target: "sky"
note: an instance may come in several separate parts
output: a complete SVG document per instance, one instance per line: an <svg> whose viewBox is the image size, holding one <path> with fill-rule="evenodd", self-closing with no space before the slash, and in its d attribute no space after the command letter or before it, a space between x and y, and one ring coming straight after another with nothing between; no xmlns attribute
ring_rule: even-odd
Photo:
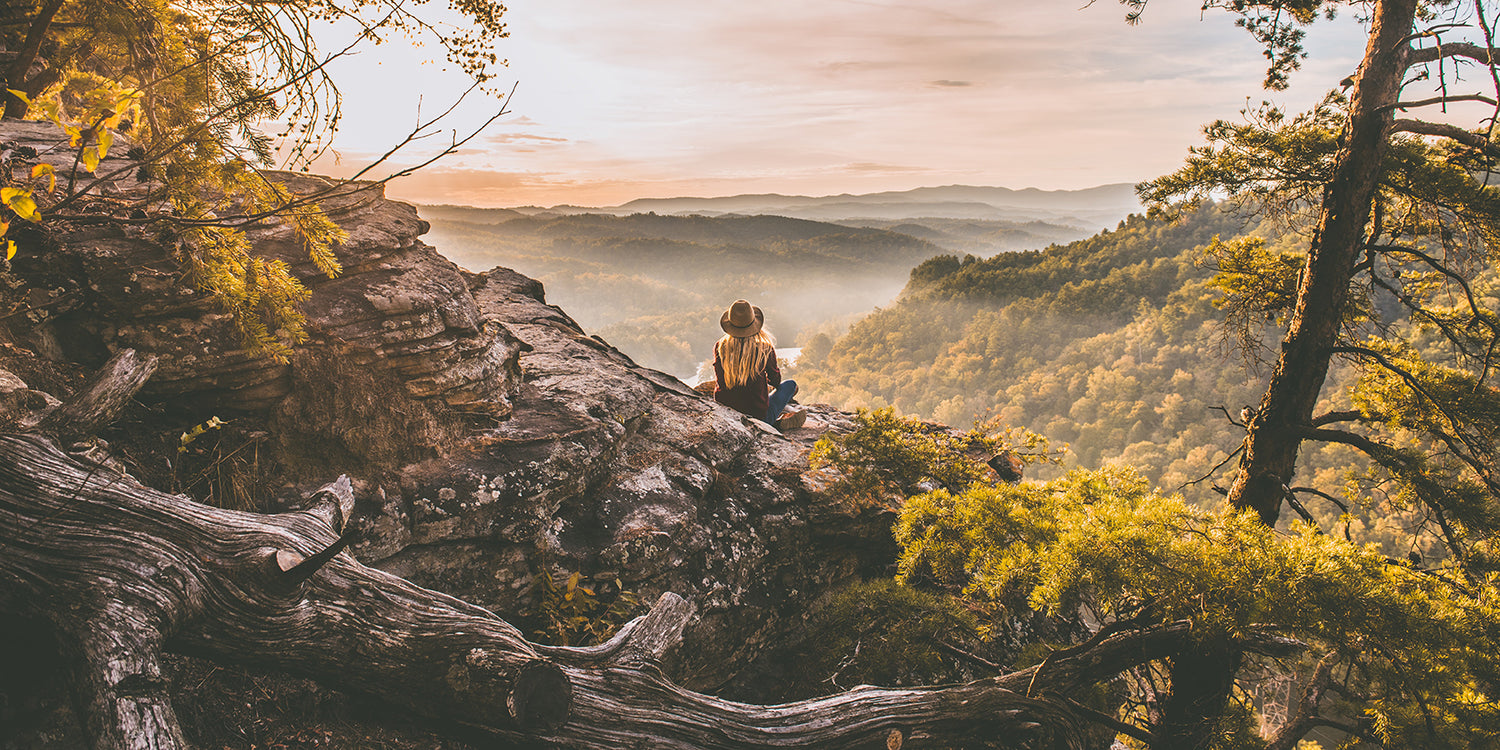
<svg viewBox="0 0 1500 750"><path fill-rule="evenodd" d="M1259 46L1222 11L1201 11L1194 2L1155 0L1138 26L1128 26L1120 4L1042 0L515 0L505 13L510 37L495 40L495 51L510 64L499 71L501 89L515 88L502 116L455 154L388 186L389 195L414 202L486 206L615 205L640 197L712 196L766 192L815 195L863 193L952 184L1072 189L1152 178L1175 168L1212 119L1236 119L1247 104L1270 98L1302 110L1352 72L1365 44L1361 24L1349 17L1311 27L1310 56L1286 93L1261 90L1265 65ZM340 61L334 72L344 94L344 124L335 146L340 160L320 163L318 170L345 175L401 140L419 119L443 110L468 84L461 72L431 58L435 50L394 41ZM392 163L412 164L501 110L499 100L472 96L443 123L449 128L399 152Z"/></svg>

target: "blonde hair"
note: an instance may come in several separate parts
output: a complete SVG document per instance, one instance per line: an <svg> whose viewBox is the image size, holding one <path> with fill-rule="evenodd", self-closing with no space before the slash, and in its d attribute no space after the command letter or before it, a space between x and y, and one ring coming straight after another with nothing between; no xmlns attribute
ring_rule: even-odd
<svg viewBox="0 0 1500 750"><path fill-rule="evenodd" d="M763 328L753 336L740 338L725 334L715 345L715 352L724 374L725 387L732 388L747 384L759 373L764 370L767 357L775 357L775 339Z"/></svg>

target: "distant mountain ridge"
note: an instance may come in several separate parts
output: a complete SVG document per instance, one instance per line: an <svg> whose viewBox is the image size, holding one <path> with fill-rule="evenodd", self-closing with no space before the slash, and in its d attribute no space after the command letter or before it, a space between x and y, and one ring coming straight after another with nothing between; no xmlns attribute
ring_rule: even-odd
<svg viewBox="0 0 1500 750"><path fill-rule="evenodd" d="M1092 229L1111 227L1127 215L1141 210L1132 184L1120 183L1078 190L1046 191L1034 188L1018 190L1000 187L954 185L856 195L846 194L817 197L772 194L703 198L638 199L619 206L618 210L675 214L690 212L710 214L737 213L768 214L827 221L854 220L892 220L922 218L995 220L1021 222L1040 220Z"/></svg>
<svg viewBox="0 0 1500 750"><path fill-rule="evenodd" d="M724 307L736 298L751 299L772 315L782 345L794 345L803 331L839 325L893 299L908 279L911 268L935 256L996 253L1038 248L1087 236L1090 231L1073 226L974 219L871 219L830 222L775 215L633 212L628 214L539 212L531 215L509 210L425 205L419 212L430 224L428 240L465 268L512 267L547 284L549 298L565 306L586 329L600 334L641 363L689 378L721 333L717 323Z"/></svg>
<svg viewBox="0 0 1500 750"><path fill-rule="evenodd" d="M667 215L772 215L821 221L931 219L1007 221L1016 222L1043 221L1089 229L1112 228L1121 218L1142 210L1131 183L1117 183L1076 190L1050 190L958 185L939 186L863 194L812 196L772 193L709 197L639 198L611 208L562 205L548 207L528 206L505 209L468 209L466 220L477 221L483 211L493 212L495 222L514 217L515 212L530 215L606 214L620 216L646 212Z"/></svg>
<svg viewBox="0 0 1500 750"><path fill-rule="evenodd" d="M776 206L817 206L838 203L860 204L927 203L946 203L963 202L1029 208L1066 209L1074 207L1085 201L1112 207L1139 206L1132 183L1116 183L1078 190L1062 190L1046 191L1035 188L1015 189L996 187L955 185L917 188L903 191L889 191L866 194L842 194L818 197L775 194L743 195L714 198L681 197L677 198L642 198L622 204L619 208L637 211L677 212L686 209L701 209L738 212Z"/></svg>

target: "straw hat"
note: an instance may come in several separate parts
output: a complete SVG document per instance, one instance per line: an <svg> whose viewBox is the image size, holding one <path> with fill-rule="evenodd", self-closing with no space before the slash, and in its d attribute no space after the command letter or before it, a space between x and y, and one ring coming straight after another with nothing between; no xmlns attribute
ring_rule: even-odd
<svg viewBox="0 0 1500 750"><path fill-rule="evenodd" d="M730 335L737 338L746 338L754 336L762 329L764 317L762 310L758 307L750 304L747 300L738 299L721 316L721 328Z"/></svg>

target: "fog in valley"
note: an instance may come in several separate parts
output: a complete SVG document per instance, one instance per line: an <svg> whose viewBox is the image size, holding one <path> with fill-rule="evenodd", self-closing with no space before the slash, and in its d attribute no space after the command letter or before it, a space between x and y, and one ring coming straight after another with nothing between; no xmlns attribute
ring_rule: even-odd
<svg viewBox="0 0 1500 750"><path fill-rule="evenodd" d="M641 200L610 208L563 206L547 208L487 209L457 206L422 206L419 213L433 225L425 240L460 265L476 272L503 265L543 281L549 302L563 308L590 333L599 335L638 362L695 383L720 331L717 320L730 301L746 297L765 310L767 325L781 347L824 346L869 312L892 303L907 283L911 269L935 255L986 256L1078 240L1115 224L1138 207L1130 185L1112 185L1078 191L1049 191L953 186L891 193L818 197L770 195Z"/></svg>

